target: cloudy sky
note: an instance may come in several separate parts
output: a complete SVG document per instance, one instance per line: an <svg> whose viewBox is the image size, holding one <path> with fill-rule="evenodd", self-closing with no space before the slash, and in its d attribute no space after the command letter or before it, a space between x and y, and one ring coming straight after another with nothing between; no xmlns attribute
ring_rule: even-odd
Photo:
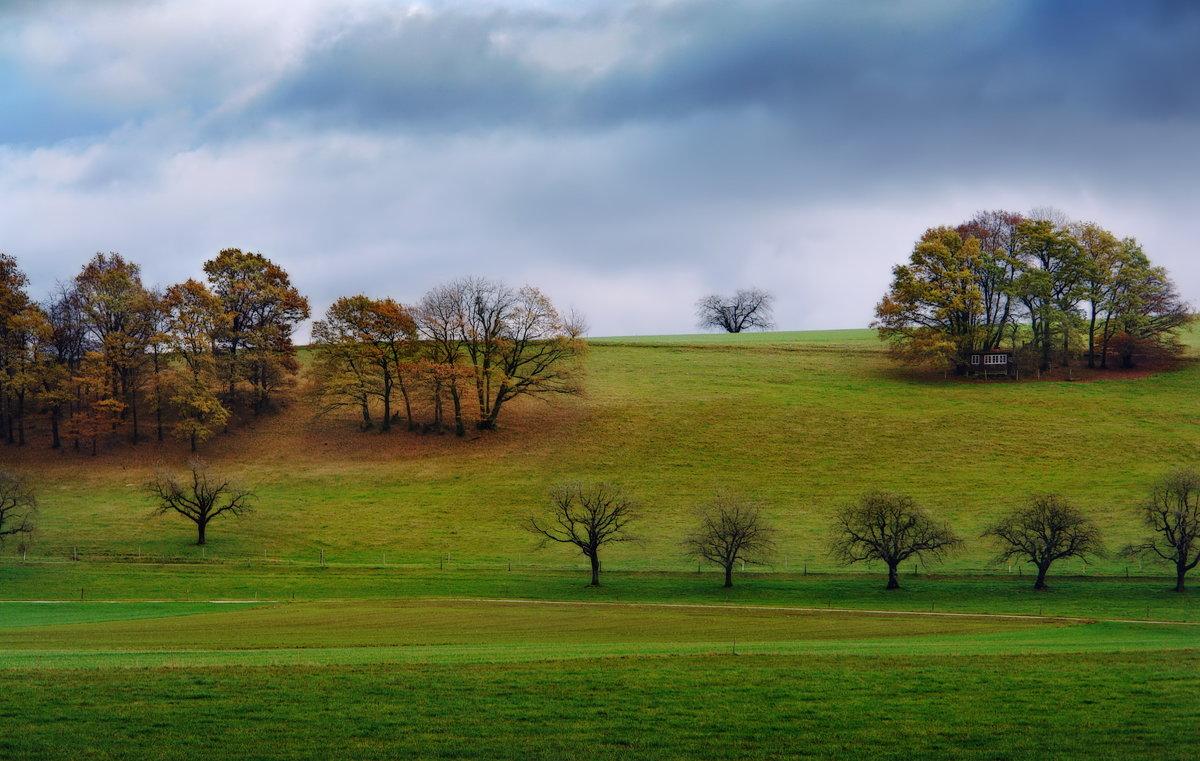
<svg viewBox="0 0 1200 761"><path fill-rule="evenodd" d="M534 285L587 315L593 335L693 332L695 300L752 284L775 291L780 329L865 327L891 273L926 227L962 221L979 209L1052 207L1140 240L1153 260L1170 268L1185 297L1200 303L1200 264L1192 228L1200 196L1200 5L1189 0L741 0L527 0L402 2L387 0L0 0L0 250L16 256L40 297L98 251L116 251L141 264L146 282L165 285L199 274L202 262L228 246L261 252L285 267L319 313L336 297L360 292L412 301L438 282L469 273Z"/></svg>

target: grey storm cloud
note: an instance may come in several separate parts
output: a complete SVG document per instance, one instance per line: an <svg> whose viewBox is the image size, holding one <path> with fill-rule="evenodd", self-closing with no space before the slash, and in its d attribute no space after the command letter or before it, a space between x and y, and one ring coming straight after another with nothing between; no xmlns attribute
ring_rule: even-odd
<svg viewBox="0 0 1200 761"><path fill-rule="evenodd" d="M1200 62L1200 5L1185 2L1141 3L1065 0L1017 3L909 4L824 2L699 2L643 6L625 5L570 18L543 10L439 13L397 17L344 30L321 46L262 99L260 109L307 114L363 126L463 128L517 127L599 129L630 121L672 119L733 109L760 109L796 120L797 125L845 123L843 113L861 118L860 132L882 132L899 122L942 132L995 116L1003 124L1028 113L1057 112L1076 120L1194 117L1200 107L1200 92L1191 83ZM636 27L627 51L599 70L539 64L506 40L619 23Z"/></svg>
<svg viewBox="0 0 1200 761"><path fill-rule="evenodd" d="M889 273L924 227L957 222L980 208L1055 205L1138 238L1177 275L1184 293L1200 293L1200 267L1174 221L1194 209L1200 154L1194 148L1200 114L1200 3L1099 0L922 0L911 2L648 0L644 2L435 2L422 6L384 0L206 0L192 4L134 0L97 7L81 0L0 5L0 194L0 249L16 254L43 288L68 275L94 250L117 250L144 263L146 274L167 283L196 274L199 263L228 245L263 251L288 267L318 307L358 289L409 300L439 280L468 273L528 280L581 307L599 333L689 329L691 305L705 290L764 283L779 289L781 327L834 327L866 324Z"/></svg>

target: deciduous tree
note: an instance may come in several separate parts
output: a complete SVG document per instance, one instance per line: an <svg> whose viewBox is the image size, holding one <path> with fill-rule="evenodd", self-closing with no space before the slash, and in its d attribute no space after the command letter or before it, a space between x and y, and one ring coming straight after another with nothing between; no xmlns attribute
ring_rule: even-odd
<svg viewBox="0 0 1200 761"><path fill-rule="evenodd" d="M768 291L759 288L739 289L731 298L715 294L706 296L695 303L699 327L707 329L720 329L730 333L738 333L752 329L768 330L774 326L773 317L774 296Z"/></svg>
<svg viewBox="0 0 1200 761"><path fill-rule="evenodd" d="M683 544L689 556L719 565L725 571L724 586L731 587L734 566L739 561L756 564L765 562L775 551L775 532L763 517L758 506L738 496L726 493L719 493L703 507L699 519L699 525Z"/></svg>
<svg viewBox="0 0 1200 761"><path fill-rule="evenodd" d="M25 476L17 472L0 466L0 545L9 536L32 533L36 527L37 500L35 491Z"/></svg>
<svg viewBox="0 0 1200 761"><path fill-rule="evenodd" d="M526 523L526 528L541 538L543 544L548 541L575 545L591 563L591 586L598 586L601 565L599 554L601 548L607 544L633 540L627 526L638 517L636 505L623 489L611 483L601 483L586 485L576 483L557 486L550 494L550 505L544 515L530 517Z"/></svg>
<svg viewBox="0 0 1200 761"><path fill-rule="evenodd" d="M309 302L292 285L286 271L259 253L249 253L236 249L225 249L203 266L212 290L230 317L228 324L217 335L217 347L224 369L230 403L236 395L239 380L249 384L252 409L258 414L269 405L272 392L298 371L292 336L296 325L309 316Z"/></svg>
<svg viewBox="0 0 1200 761"><path fill-rule="evenodd" d="M984 531L983 536L993 538L1002 546L997 560L1004 562L1014 558L1026 559L1038 568L1034 588L1040 590L1046 588L1045 578L1049 568L1055 561L1072 557L1084 558L1089 555L1103 555L1103 548L1099 530L1094 521L1060 496L1053 494L1040 494L1031 496L1026 505L1003 516Z"/></svg>
<svg viewBox="0 0 1200 761"><path fill-rule="evenodd" d="M976 274L982 267L980 243L975 237L965 239L952 229L943 227L927 230L915 247L908 264L893 268L893 280L888 292L876 308L876 319L871 325L878 330L881 339L889 343L893 355L905 361L951 367L960 372L967 370L970 353L984 345L990 332L984 322L985 300Z"/></svg>
<svg viewBox="0 0 1200 761"><path fill-rule="evenodd" d="M188 475L181 477L162 469L145 485L145 489L155 503L154 514L178 513L194 523L197 528L197 545L205 545L207 525L214 519L227 514L236 517L243 516L252 510L251 501L255 495L249 490L235 483L227 477L210 472L206 464L202 460L193 459L188 462Z"/></svg>
<svg viewBox="0 0 1200 761"><path fill-rule="evenodd" d="M940 558L963 543L947 525L938 521L917 506L911 497L874 490L865 495L858 502L845 506L836 513L830 547L832 556L846 563L879 560L888 566L888 589L899 589L898 570L901 563L911 557L926 558Z"/></svg>
<svg viewBox="0 0 1200 761"><path fill-rule="evenodd" d="M1140 511L1144 523L1158 535L1126 549L1130 552L1152 554L1172 564L1176 575L1175 592L1184 592L1186 574L1200 563L1200 472L1193 468L1179 468L1170 472L1152 487L1149 497L1142 505Z"/></svg>

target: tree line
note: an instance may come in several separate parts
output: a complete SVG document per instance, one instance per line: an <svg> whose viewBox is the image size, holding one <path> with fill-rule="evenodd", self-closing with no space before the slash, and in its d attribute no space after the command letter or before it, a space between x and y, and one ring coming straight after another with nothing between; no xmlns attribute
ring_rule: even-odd
<svg viewBox="0 0 1200 761"><path fill-rule="evenodd" d="M205 280L189 279L162 289L144 285L139 266L114 253L96 255L40 304L28 295L28 280L13 257L0 253L0 439L24 446L33 419L44 421L51 448L71 447L96 454L101 444L125 438L134 445L151 436L162 442L167 434L189 443L193 452L242 412L257 415L272 407L281 392L294 386L301 367L292 337L297 325L310 316L309 301L292 285L288 272L261 254L227 248L203 265ZM411 430L451 430L462 436L469 422L479 430L494 429L505 406L518 396L577 393L580 389L583 322L577 315L562 315L545 295L532 286L517 289L483 278L464 278L433 288L414 306L360 296L339 298L313 326L313 381L322 412L353 407L365 428L387 430L399 419Z"/></svg>
<svg viewBox="0 0 1200 761"><path fill-rule="evenodd" d="M581 392L584 322L578 314L562 314L545 294L533 287L514 288L487 278L465 277L434 287L410 308L389 298L372 299L362 295L337 299L313 326L314 379L322 410L353 409L365 431L376 426L386 432L399 420L408 430L465 432L469 424L478 431L495 429L504 406L519 396L543 397Z"/></svg>
<svg viewBox="0 0 1200 761"><path fill-rule="evenodd" d="M1165 268L1153 265L1136 239L1118 237L1094 223L1073 221L1050 209L1026 216L1006 211L981 212L962 224L928 229L916 244L907 264L894 266L892 284L876 308L875 328L897 356L907 361L939 365L963 373L968 370L971 353L1009 347L1027 364L1043 372L1083 356L1089 368L1132 367L1141 359L1174 358L1183 350L1175 335L1192 317Z"/></svg>
<svg viewBox="0 0 1200 761"><path fill-rule="evenodd" d="M278 390L290 384L299 368L291 336L297 324L309 316L309 303L291 284L287 272L260 254L227 248L203 265L206 281L191 279L164 289L145 286L139 266L116 253L96 254L71 281L61 282L45 303L34 302L27 293L28 280L13 257L0 254L0 434L9 444L26 444L28 420L37 415L47 420L51 447L57 449L67 441L76 449L86 448L95 454L101 442L126 435L134 445L151 435L161 442L168 428L175 437L190 442L193 450L226 424L232 411L244 406L257 414L270 406Z"/></svg>
<svg viewBox="0 0 1200 761"><path fill-rule="evenodd" d="M949 525L922 508L910 496L874 490L834 513L828 538L828 554L842 563L879 562L887 566L887 589L898 589L900 565L909 560L936 560L964 546L964 541ZM1048 571L1057 560L1105 556L1105 549L1096 520L1058 494L1034 494L1023 504L988 524L980 536L999 548L995 562L1027 561L1036 567L1034 589L1045 589ZM600 585L600 550L608 544L636 540L631 528L641 516L636 500L619 487L610 483L560 485L552 490L549 505L540 513L529 516L522 525L539 538L541 546L551 542L574 546L591 562L591 585ZM1200 470L1182 468L1171 471L1155 484L1137 510L1144 525L1154 533L1139 543L1126 546L1120 551L1127 556L1150 555L1173 565L1176 592L1184 592L1186 574L1200 563ZM753 501L721 492L699 510L693 531L681 542L684 554L722 568L726 587L732 586L736 563L766 564L776 550L777 532Z"/></svg>
<svg viewBox="0 0 1200 761"><path fill-rule="evenodd" d="M838 509L832 517L827 549L832 557L847 564L878 561L887 567L887 589L898 589L900 565L911 559L936 560L963 546L963 538L908 496L875 490ZM999 547L996 562L1029 561L1037 570L1033 588L1045 590L1048 571L1056 561L1106 554L1096 521L1058 494L1033 494L1026 502L990 523L980 535ZM547 507L525 518L521 526L539 538L541 546L551 542L573 546L589 560L592 586L600 585L601 550L610 544L637 540L631 529L643 517L637 501L619 485L603 482L590 484L572 483L553 487ZM1200 564L1200 470L1178 467L1157 481L1137 509L1143 524L1154 532L1140 543L1124 546L1121 554L1155 556L1173 565L1176 592L1184 592L1186 574ZM767 564L777 549L777 531L755 502L734 494L720 492L698 510L692 531L680 543L685 555L720 567L724 573L724 586L731 587L736 563ZM227 476L212 472L202 460L192 459L184 477L162 468L143 486L156 514L176 513L196 525L198 545L205 546L209 522L224 515L239 517L252 513L255 493ZM0 547L8 537L31 535L36 529L38 506L36 490L24 475L0 466Z"/></svg>

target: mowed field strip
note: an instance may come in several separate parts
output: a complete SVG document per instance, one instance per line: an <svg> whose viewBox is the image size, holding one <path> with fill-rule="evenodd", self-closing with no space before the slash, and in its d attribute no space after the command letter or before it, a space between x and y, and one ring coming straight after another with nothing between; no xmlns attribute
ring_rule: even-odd
<svg viewBox="0 0 1200 761"><path fill-rule="evenodd" d="M76 603L78 623L43 623L36 603L3 603L0 612L10 625L0 630L0 669L229 665L495 662L733 653L745 655L927 655L1012 654L1197 649L1200 645L1200 628L1188 624L1073 620L1048 617L813 610L745 606L548 602L509 600L412 600L408 601L340 601L246 605L207 613L203 604L127 603L128 616L103 621L105 603Z"/></svg>

